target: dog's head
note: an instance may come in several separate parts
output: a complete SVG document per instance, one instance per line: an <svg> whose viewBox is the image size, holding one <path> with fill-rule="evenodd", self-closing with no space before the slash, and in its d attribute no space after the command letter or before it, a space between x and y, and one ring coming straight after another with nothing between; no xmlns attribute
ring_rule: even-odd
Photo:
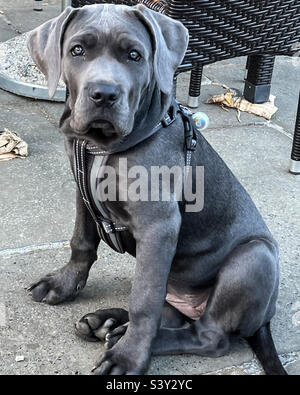
<svg viewBox="0 0 300 395"><path fill-rule="evenodd" d="M62 14L32 31L29 36L28 45L31 56L48 80L49 95L53 97L61 75L67 86L70 94L67 104L68 133L96 142L101 147L106 148L113 143L120 141L133 130L138 115L139 120L147 114L137 114L148 109L142 107L146 97L153 96L153 92L158 89L162 107L167 105L172 94L174 72L183 59L188 42L188 31L182 24L163 15L150 10L142 5L131 7L116 5L92 5L79 9L67 8ZM156 114L161 117L168 108L161 108L162 114Z"/></svg>

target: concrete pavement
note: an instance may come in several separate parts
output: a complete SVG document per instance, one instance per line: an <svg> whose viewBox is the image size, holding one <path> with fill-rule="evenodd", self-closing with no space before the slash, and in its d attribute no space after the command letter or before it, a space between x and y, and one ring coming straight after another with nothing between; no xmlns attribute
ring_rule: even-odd
<svg viewBox="0 0 300 395"><path fill-rule="evenodd" d="M73 323L86 313L102 307L126 307L130 290L130 283L134 270L134 260L128 256L117 255L104 245L99 250L99 260L92 270L88 285L74 302L54 307L34 303L25 290L30 283L67 262L70 252L67 244L71 236L74 222L74 182L64 150L62 137L57 130L57 123L63 108L62 104L43 102L22 98L0 90L0 129L6 127L19 133L28 142L30 156L26 159L0 163L0 374L88 374L96 359L103 350L98 344L84 342L74 336ZM271 122L242 112L240 124L234 110L227 112L216 106L203 104L211 95L220 93L223 89L213 83L217 81L242 91L245 58L216 63L205 68L205 83L202 89L200 110L208 114L211 122L204 135L227 163L250 193L280 245L281 267L281 280L277 314L272 324L275 341L283 361L290 373L300 374L300 238L300 176L294 176L288 173L288 168L300 81L300 64L288 58L277 58L272 87L279 110ZM216 359L201 358L194 356L159 357L152 360L150 374L260 374L260 368L248 347L242 342L234 345L233 350L228 356ZM4 41L35 26L59 13L61 1L55 0L49 1L40 14L32 10L32 1L16 0L12 2L0 1L0 40ZM179 77L178 98L185 103L189 76L185 74ZM22 361L16 362L18 356Z"/></svg>

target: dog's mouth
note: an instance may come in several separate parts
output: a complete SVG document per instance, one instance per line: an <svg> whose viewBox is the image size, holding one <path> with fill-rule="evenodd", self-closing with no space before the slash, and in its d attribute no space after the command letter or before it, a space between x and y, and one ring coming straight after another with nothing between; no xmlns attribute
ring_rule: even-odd
<svg viewBox="0 0 300 395"><path fill-rule="evenodd" d="M85 125L80 125L81 127L77 129L77 125L73 118L70 122L70 129L66 129L64 132L73 136L75 135L77 138L86 140L100 147L104 150L107 150L120 143L124 137L123 130L120 129L117 124L103 117L94 119L91 119L90 122Z"/></svg>
<svg viewBox="0 0 300 395"><path fill-rule="evenodd" d="M101 119L93 121L90 125L89 128L86 134L87 137L90 137L96 139L100 141L105 141L109 142L110 141L112 142L119 138L120 138L120 136L117 132L113 124L106 120Z"/></svg>
<svg viewBox="0 0 300 395"><path fill-rule="evenodd" d="M103 120L97 120L91 123L89 131L92 130L97 130L101 129L105 135L106 134L112 129L113 129L113 126L109 121Z"/></svg>

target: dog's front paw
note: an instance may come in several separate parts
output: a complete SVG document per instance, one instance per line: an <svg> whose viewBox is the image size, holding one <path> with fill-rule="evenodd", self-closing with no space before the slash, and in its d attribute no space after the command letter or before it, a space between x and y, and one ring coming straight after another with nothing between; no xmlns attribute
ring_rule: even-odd
<svg viewBox="0 0 300 395"><path fill-rule="evenodd" d="M150 353L146 350L145 351L144 346L141 350L136 344L127 344L123 341L126 337L125 335L121 341L112 348L104 353L100 360L96 365L92 371L94 375L139 375L143 374L147 371L149 364L150 357Z"/></svg>
<svg viewBox="0 0 300 395"><path fill-rule="evenodd" d="M88 272L78 270L78 268L70 264L57 271L49 274L42 278L37 282L31 285L27 290L31 292L33 299L37 302L41 302L53 305L61 303L68 300L72 300L76 297L80 290L82 290L86 284Z"/></svg>
<svg viewBox="0 0 300 395"><path fill-rule="evenodd" d="M112 348L125 333L126 331L129 318L126 310L119 308L108 309L98 310L94 313L90 313L81 318L75 325L76 334L85 340L90 341L100 341L104 342L107 349Z"/></svg>

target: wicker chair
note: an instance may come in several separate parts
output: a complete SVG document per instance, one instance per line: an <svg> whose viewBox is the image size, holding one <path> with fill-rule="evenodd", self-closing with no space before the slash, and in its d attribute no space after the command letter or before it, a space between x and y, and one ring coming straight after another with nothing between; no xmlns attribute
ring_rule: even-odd
<svg viewBox="0 0 300 395"><path fill-rule="evenodd" d="M72 7L80 7L87 4L104 3L126 4L131 6L141 2L148 7L180 21L189 29L190 37L189 47L184 60L178 70L180 72L191 70L188 103L190 107L198 107L199 101L203 66L221 60L248 55L247 67L248 71L245 83L244 94L245 98L254 103L262 103L269 99L275 55L295 55L299 49L300 35L300 0L122 0L72 0ZM300 174L300 95L291 159L290 172Z"/></svg>

